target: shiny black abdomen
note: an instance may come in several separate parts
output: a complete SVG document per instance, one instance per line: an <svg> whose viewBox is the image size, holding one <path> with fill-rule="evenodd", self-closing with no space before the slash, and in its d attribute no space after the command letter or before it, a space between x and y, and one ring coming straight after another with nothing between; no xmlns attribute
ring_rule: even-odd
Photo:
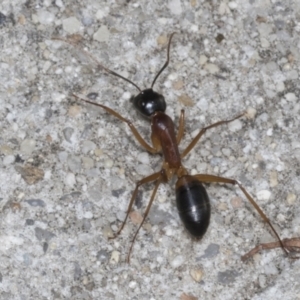
<svg viewBox="0 0 300 300"><path fill-rule="evenodd" d="M179 215L184 225L187 230L193 237L200 238L204 235L208 227L210 219L210 204L208 196L206 191L202 184L196 178L192 176L187 175L178 179L176 186L176 201Z"/></svg>

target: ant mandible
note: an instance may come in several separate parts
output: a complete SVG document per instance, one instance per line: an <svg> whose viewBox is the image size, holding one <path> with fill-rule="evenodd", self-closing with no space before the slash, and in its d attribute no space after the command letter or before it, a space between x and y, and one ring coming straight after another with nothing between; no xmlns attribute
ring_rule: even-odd
<svg viewBox="0 0 300 300"><path fill-rule="evenodd" d="M146 177L137 182L127 209L126 216L119 229L112 238L118 237L125 225L138 193L139 187L147 183L156 182L149 202L147 206L142 220L133 238L127 257L127 263L129 261L134 242L140 229L149 213L152 204L155 198L156 193L160 184L168 181L175 175L177 176L176 189L176 202L179 215L187 231L195 238L201 239L206 232L209 224L211 212L210 201L203 183L216 183L237 185L262 218L269 226L271 230L275 235L280 246L287 255L290 253L292 247L286 246L273 226L263 211L238 180L214 175L206 174L189 175L187 171L182 165L181 160L187 156L207 130L233 121L242 117L246 113L242 113L235 117L229 120L219 121L201 129L185 149L180 153L178 147L184 134L184 110L181 110L178 131L175 135L175 128L173 120L165 113L166 108L166 104L164 96L154 91L153 87L158 77L169 64L170 48L171 42L175 33L172 33L169 39L167 50L167 60L155 77L150 88L142 90L132 81L105 67L101 64L90 54L83 50L97 65L101 69L108 73L124 80L136 87L140 93L136 96L131 98L132 104L139 113L151 121L151 137L152 145L148 144L131 122L112 109L104 105L83 98L73 94L73 96L82 101L100 107L110 114L128 125L133 135L141 146L152 154L162 153L164 160L161 170ZM253 250L242 257L243 260L247 259L258 250ZM71 44L73 42L60 38L54 38Z"/></svg>

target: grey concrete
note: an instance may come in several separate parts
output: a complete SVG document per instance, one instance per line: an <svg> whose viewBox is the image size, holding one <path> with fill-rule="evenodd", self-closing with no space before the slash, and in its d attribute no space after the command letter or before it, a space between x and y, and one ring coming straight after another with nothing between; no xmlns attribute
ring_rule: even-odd
<svg viewBox="0 0 300 300"><path fill-rule="evenodd" d="M30 1L2 0L0 4L0 79L0 118L1 122L0 151L0 208L0 299L282 299L300 299L300 262L289 260L280 249L262 252L243 264L240 257L260 242L269 242L275 239L256 211L236 187L210 184L207 188L212 204L211 225L202 241L193 241L184 230L176 211L174 181L160 187L149 216L134 245L130 265L125 262L131 240L151 192L152 184L142 187L134 211L120 236L113 240L108 240L123 219L136 181L160 169L162 162L161 156L148 154L131 136L129 128L99 108L76 100L71 94L84 95L94 93L95 101L110 107L132 121L146 140L150 141L150 125L132 109L129 98L138 92L133 86L100 70L82 49L86 50L106 66L129 78L142 88L149 87L155 75L166 59L166 42L170 33L176 31L172 45L170 64L157 81L154 89L164 94L168 105L167 112L177 123L181 108L186 110L186 133L180 149L184 148L200 128L220 120L229 119L244 111L246 116L226 126L221 126L208 132L183 162L191 174L207 173L239 179L262 208L282 237L296 237L300 235L299 201L300 188L299 95L300 1L294 1L143 1L61 1ZM76 47L50 38L65 37L70 34L74 42L82 39Z"/></svg>

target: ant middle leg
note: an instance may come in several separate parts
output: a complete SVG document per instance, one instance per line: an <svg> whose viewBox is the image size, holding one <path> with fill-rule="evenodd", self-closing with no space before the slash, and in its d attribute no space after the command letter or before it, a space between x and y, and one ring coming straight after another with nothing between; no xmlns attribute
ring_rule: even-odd
<svg viewBox="0 0 300 300"><path fill-rule="evenodd" d="M202 128L196 136L190 143L186 148L181 154L181 158L185 157L194 147L203 135L207 130L224 124L227 124L245 115L245 113L243 113L229 120L220 121L212 124L206 127Z"/></svg>
<svg viewBox="0 0 300 300"><path fill-rule="evenodd" d="M242 185L240 182L234 179L227 178L213 175L205 174L196 174L198 175L194 175L200 182L211 183L221 183L228 184L237 185L246 197L250 203L251 203L262 218L269 226L275 235L279 242L281 247L286 254L288 255L290 251L288 249L284 244L279 235L268 218L256 202L250 195Z"/></svg>
<svg viewBox="0 0 300 300"><path fill-rule="evenodd" d="M161 172L157 172L146 177L136 183L136 186L133 193L127 209L126 216L119 229L114 235L113 237L109 237L109 239L113 239L117 237L120 234L124 227L128 218L129 214L131 210L137 195L139 187L144 184L152 182L158 180L161 176Z"/></svg>
<svg viewBox="0 0 300 300"><path fill-rule="evenodd" d="M118 113L112 109L104 105L88 100L82 97L80 97L74 94L72 94L75 98L90 104L100 107L110 114L117 118L121 121L126 123L129 127L134 136L141 146L151 153L154 154L158 153L161 150L158 150L150 145L144 140L135 127L132 123L132 122L127 119L123 117Z"/></svg>

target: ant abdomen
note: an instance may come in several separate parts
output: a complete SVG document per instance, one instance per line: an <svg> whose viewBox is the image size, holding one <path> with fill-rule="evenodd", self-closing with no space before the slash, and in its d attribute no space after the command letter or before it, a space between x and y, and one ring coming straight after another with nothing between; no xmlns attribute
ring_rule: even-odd
<svg viewBox="0 0 300 300"><path fill-rule="evenodd" d="M179 215L185 227L190 234L194 237L199 239L205 234L209 225L210 217L210 204L208 196L206 191L204 187L199 180L194 177L189 175L185 175L178 179L176 186L176 202Z"/></svg>

